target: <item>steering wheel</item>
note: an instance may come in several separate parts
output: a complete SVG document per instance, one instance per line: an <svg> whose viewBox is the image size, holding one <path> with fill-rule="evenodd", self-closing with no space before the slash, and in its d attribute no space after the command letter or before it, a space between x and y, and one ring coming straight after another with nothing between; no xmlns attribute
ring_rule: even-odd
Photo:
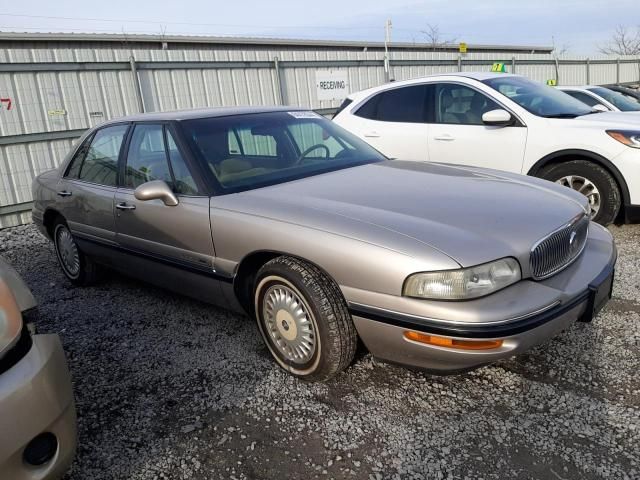
<svg viewBox="0 0 640 480"><path fill-rule="evenodd" d="M299 165L305 158L309 153L317 149L324 149L326 154L325 155L325 159L326 159L330 157L330 151L328 147L326 145L322 144L315 144L303 151L298 159L295 163L295 165Z"/></svg>

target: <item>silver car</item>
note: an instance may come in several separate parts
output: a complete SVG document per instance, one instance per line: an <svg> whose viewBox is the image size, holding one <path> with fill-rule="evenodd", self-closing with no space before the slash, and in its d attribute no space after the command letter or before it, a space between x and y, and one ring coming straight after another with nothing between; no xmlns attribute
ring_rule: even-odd
<svg viewBox="0 0 640 480"><path fill-rule="evenodd" d="M590 321L611 296L616 250L609 231L589 221L588 200L578 193L543 180L479 168L390 160L336 125L310 111L291 108L233 108L145 114L108 122L87 132L59 169L42 174L34 182L34 221L54 243L61 269L70 281L81 286L95 281L104 266L255 317L262 337L277 363L291 374L309 380L327 380L352 362L359 337L374 356L385 360L440 372L462 371L522 352L547 340L577 320Z"/></svg>
<svg viewBox="0 0 640 480"><path fill-rule="evenodd" d="M54 334L34 334L34 326L25 324L25 316L31 313L36 306L36 301L26 285L14 269L0 258L0 433L0 478L10 480L58 480L71 465L75 453L77 432L76 413L71 380L60 338Z"/></svg>

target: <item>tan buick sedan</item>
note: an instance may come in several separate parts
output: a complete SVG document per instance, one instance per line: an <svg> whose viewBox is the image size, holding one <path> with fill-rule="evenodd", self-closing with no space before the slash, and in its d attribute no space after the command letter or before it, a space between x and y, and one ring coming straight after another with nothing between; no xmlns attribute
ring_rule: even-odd
<svg viewBox="0 0 640 480"><path fill-rule="evenodd" d="M76 446L76 414L70 377L60 339L55 335L32 334L23 321L23 313L36 307L35 299L18 274L0 258L0 478L10 480L47 480L60 478L69 467L73 459Z"/></svg>
<svg viewBox="0 0 640 480"><path fill-rule="evenodd" d="M312 112L293 108L211 109L141 115L108 122L89 131L58 169L42 174L34 182L34 221L53 242L62 271L74 284L90 284L104 266L255 317L267 347L280 366L298 377L314 380L328 379L351 364L359 337L375 357L440 372L464 370L507 357L544 342L576 320L590 321L610 297L617 250L607 230L589 221L588 199L574 191L539 179L477 168L390 160L338 126Z"/></svg>

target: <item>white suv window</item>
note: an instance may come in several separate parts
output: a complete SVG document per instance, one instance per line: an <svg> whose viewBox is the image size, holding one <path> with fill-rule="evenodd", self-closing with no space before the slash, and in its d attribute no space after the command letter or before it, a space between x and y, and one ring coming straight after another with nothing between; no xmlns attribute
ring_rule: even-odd
<svg viewBox="0 0 640 480"><path fill-rule="evenodd" d="M476 90L460 84L437 84L435 90L435 123L473 125L483 125L482 119L482 115L489 111L501 108L497 103L482 93Z"/></svg>
<svg viewBox="0 0 640 480"><path fill-rule="evenodd" d="M418 123L425 123L427 118L426 114L428 110L429 89L429 85L415 85L411 86L396 88L379 93L369 100L355 112L355 115L369 119L387 122Z"/></svg>

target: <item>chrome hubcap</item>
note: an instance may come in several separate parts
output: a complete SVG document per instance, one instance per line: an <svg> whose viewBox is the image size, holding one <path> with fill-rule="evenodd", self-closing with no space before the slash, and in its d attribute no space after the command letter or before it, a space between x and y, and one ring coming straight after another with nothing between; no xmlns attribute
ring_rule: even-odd
<svg viewBox="0 0 640 480"><path fill-rule="evenodd" d="M575 175L570 175L558 179L555 183L571 188L586 196L588 199L591 211L591 218L595 217L600 209L601 205L601 198L600 193L596 186L591 181L584 177Z"/></svg>
<svg viewBox="0 0 640 480"><path fill-rule="evenodd" d="M284 285L276 285L271 287L266 291L263 301L263 312L264 322L267 333L280 353L288 360L297 364L303 364L311 361L316 349L316 334L312 318L307 306L294 290Z"/></svg>
<svg viewBox="0 0 640 480"><path fill-rule="evenodd" d="M68 229L62 227L58 229L56 241L59 257L65 269L70 275L75 276L79 274L80 268L80 261L78 249L73 238Z"/></svg>

